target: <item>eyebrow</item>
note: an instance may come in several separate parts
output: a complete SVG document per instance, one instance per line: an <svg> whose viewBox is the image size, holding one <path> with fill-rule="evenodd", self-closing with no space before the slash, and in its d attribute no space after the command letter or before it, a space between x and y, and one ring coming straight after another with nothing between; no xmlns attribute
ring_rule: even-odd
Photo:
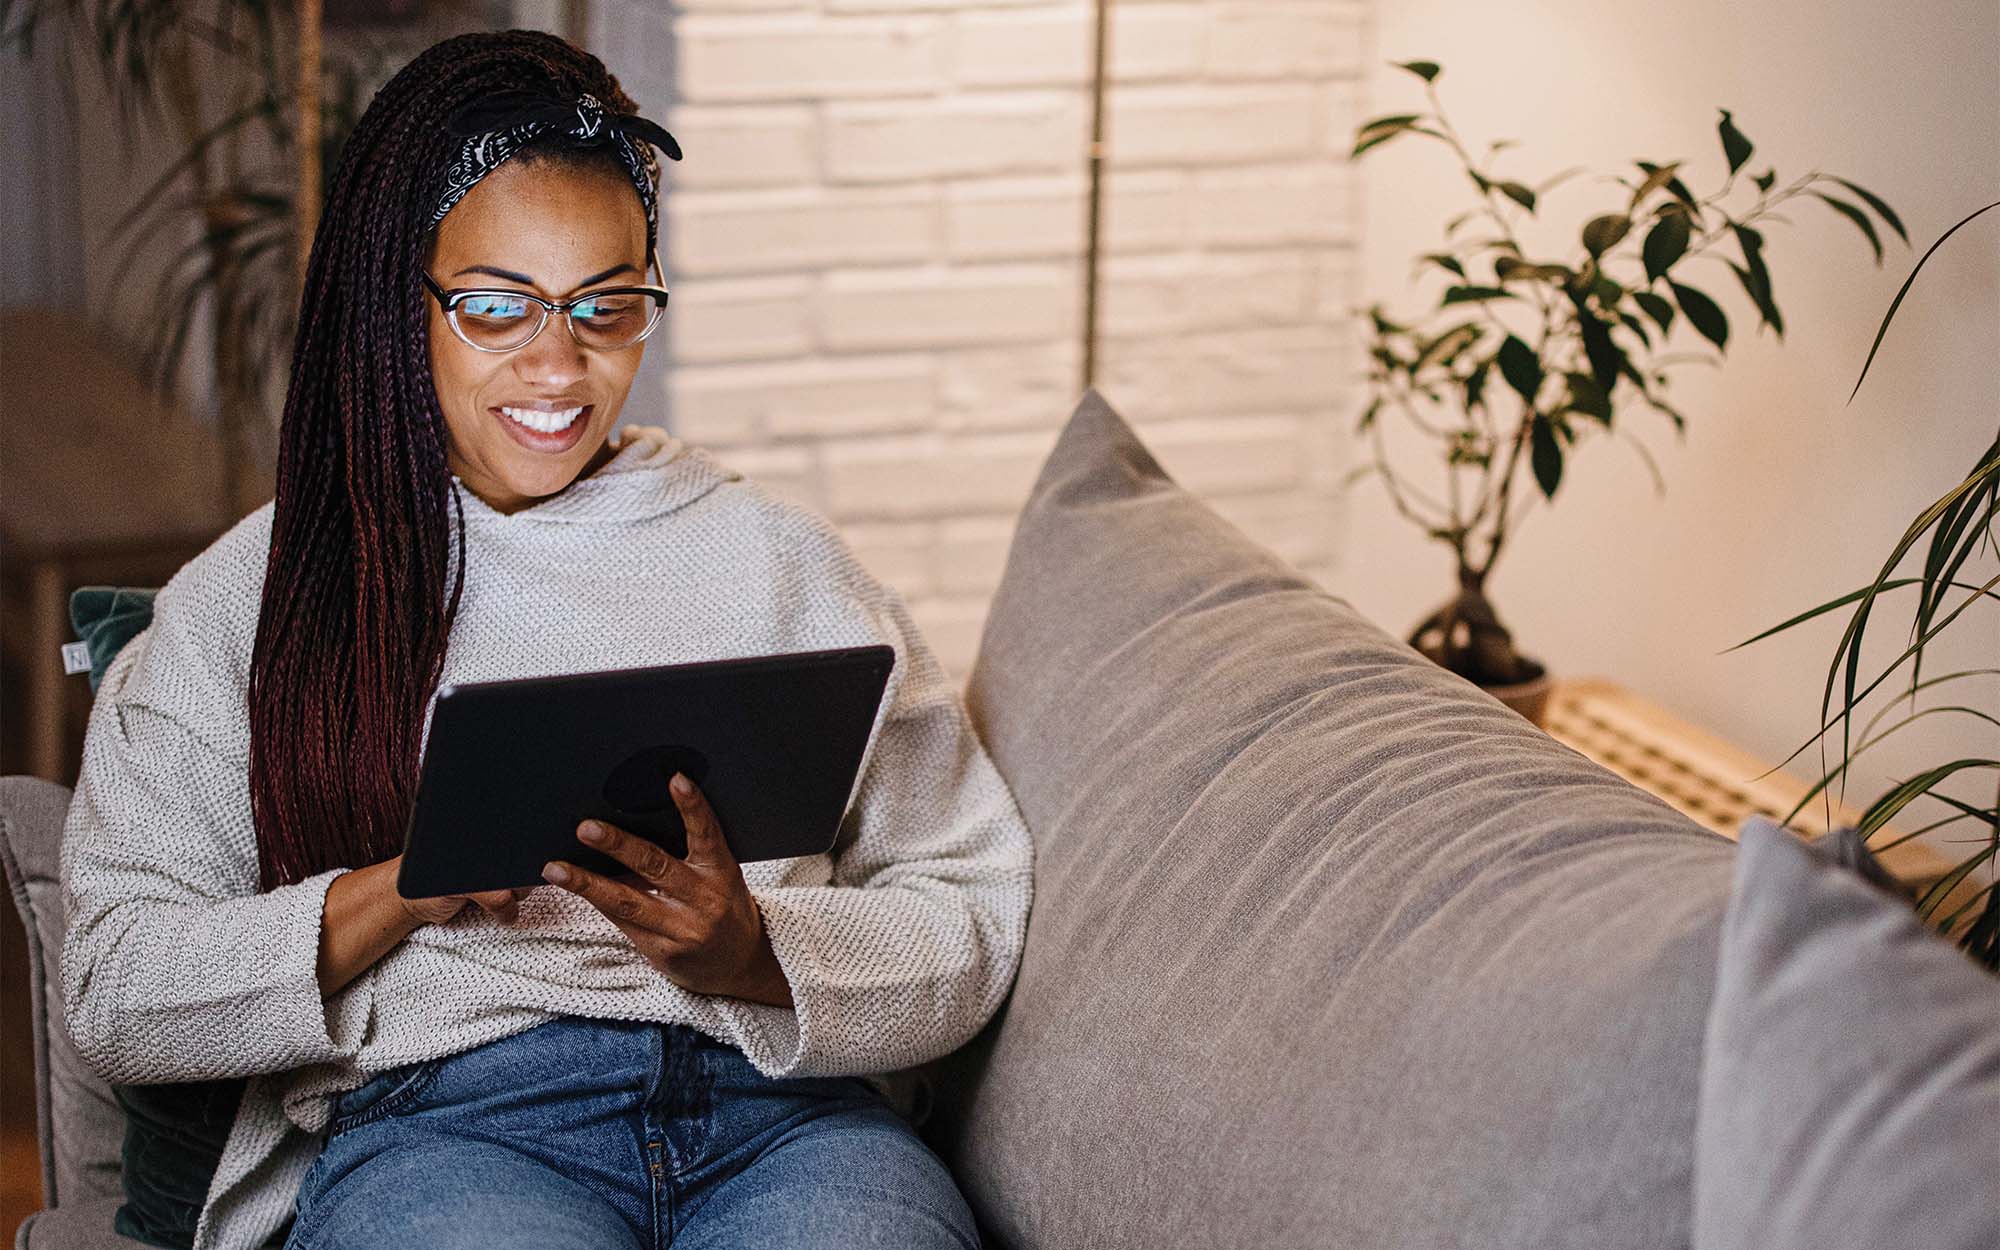
<svg viewBox="0 0 2000 1250"><path fill-rule="evenodd" d="M529 276L486 265L473 265L457 271L453 277L474 273L490 275L529 286L540 285ZM617 265L585 279L576 285L580 287L588 286L625 271L639 272L635 266L628 262Z"/></svg>

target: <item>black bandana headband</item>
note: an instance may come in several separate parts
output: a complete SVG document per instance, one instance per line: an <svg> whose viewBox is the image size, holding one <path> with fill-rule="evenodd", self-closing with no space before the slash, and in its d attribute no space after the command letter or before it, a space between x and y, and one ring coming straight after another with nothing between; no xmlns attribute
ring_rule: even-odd
<svg viewBox="0 0 2000 1250"><path fill-rule="evenodd" d="M443 187L428 224L432 230L475 183L521 149L530 140L548 130L559 129L588 145L613 144L639 195L647 221L649 254L657 236L656 182L659 170L650 148L656 146L673 159L682 160L682 151L673 136L658 124L640 116L607 112L597 98L585 92L572 103L523 92L509 92L483 97L460 109L447 124L448 133L464 138L459 150L442 175Z"/></svg>

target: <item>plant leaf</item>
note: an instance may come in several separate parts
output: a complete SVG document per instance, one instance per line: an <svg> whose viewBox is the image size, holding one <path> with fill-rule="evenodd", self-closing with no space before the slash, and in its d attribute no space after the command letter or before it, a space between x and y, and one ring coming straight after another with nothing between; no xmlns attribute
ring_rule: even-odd
<svg viewBox="0 0 2000 1250"><path fill-rule="evenodd" d="M1468 277L1462 263L1454 256L1448 253L1436 252L1426 254L1420 259L1433 263L1463 279Z"/></svg>
<svg viewBox="0 0 2000 1250"><path fill-rule="evenodd" d="M1871 584L1817 606L1744 640L1718 654L1723 654L1751 644L1868 596L1872 591L1878 593L1921 583L1921 578L1907 577ZM2000 596L1988 591L1979 591L1999 602ZM1978 591L1976 587L1967 585L1962 588Z"/></svg>
<svg viewBox="0 0 2000 1250"><path fill-rule="evenodd" d="M1552 425L1546 417L1537 412L1531 422L1531 463L1534 475L1545 496L1552 500L1561 480L1563 465L1563 453L1555 438Z"/></svg>
<svg viewBox="0 0 2000 1250"><path fill-rule="evenodd" d="M1591 375L1579 372L1570 372L1565 375L1570 385L1567 407L1598 419L1609 427L1612 417L1612 408L1608 393Z"/></svg>
<svg viewBox="0 0 2000 1250"><path fill-rule="evenodd" d="M1663 213L1648 233L1641 249L1648 281L1653 281L1663 277L1671 266L1685 254L1690 240L1691 226L1687 216L1678 212Z"/></svg>
<svg viewBox="0 0 2000 1250"><path fill-rule="evenodd" d="M1676 161L1662 166L1638 162L1639 166L1646 172L1647 176L1634 191L1628 211L1635 211L1644 198L1665 186L1675 178L1680 162Z"/></svg>
<svg viewBox="0 0 2000 1250"><path fill-rule="evenodd" d="M1841 184L1861 199L1871 208L1908 244L1908 236L1900 220L1888 204L1872 193L1848 180L1837 176L1827 175L1832 180Z"/></svg>
<svg viewBox="0 0 2000 1250"><path fill-rule="evenodd" d="M1676 314L1673 304L1664 298L1649 291L1635 291L1632 298L1660 328L1663 334L1669 332Z"/></svg>
<svg viewBox="0 0 2000 1250"><path fill-rule="evenodd" d="M1699 221L1701 212L1700 206L1682 180L1678 176L1668 177L1665 185L1671 194ZM1645 161L1637 161L1636 164L1643 170L1650 174L1661 167Z"/></svg>
<svg viewBox="0 0 2000 1250"><path fill-rule="evenodd" d="M1957 223L1937 239L1920 259L1897 293L1879 327L1861 372L1853 389L1850 393L1849 402L1858 391L1899 307L1923 266L1942 244L1948 238L1975 218L1992 209L2000 206L1999 200L1976 210Z"/></svg>
<svg viewBox="0 0 2000 1250"><path fill-rule="evenodd" d="M1614 384L1624 360L1624 354L1611 338L1609 327L1587 306L1583 300L1572 292L1571 299L1577 317L1579 332L1596 381L1608 392Z"/></svg>
<svg viewBox="0 0 2000 1250"><path fill-rule="evenodd" d="M1755 176L1753 180L1760 191L1768 193L1776 180L1775 169L1768 169L1765 173Z"/></svg>
<svg viewBox="0 0 2000 1250"><path fill-rule="evenodd" d="M1733 222L1731 226L1741 248L1747 267L1731 265L1762 316L1764 323L1770 324L1781 339L1783 335L1783 322L1773 298L1769 273L1762 256L1762 235L1752 227Z"/></svg>
<svg viewBox="0 0 2000 1250"><path fill-rule="evenodd" d="M1403 69L1418 76L1427 82L1434 82L1441 72L1441 68L1437 63L1429 61L1392 62L1394 67Z"/></svg>
<svg viewBox="0 0 2000 1250"><path fill-rule="evenodd" d="M1725 347L1728 335L1728 322L1723 310L1704 293L1693 287L1670 281L1669 284L1682 311L1696 330L1720 349Z"/></svg>
<svg viewBox="0 0 2000 1250"><path fill-rule="evenodd" d="M1810 193L1825 202L1852 222L1861 230L1873 250L1878 268L1884 259L1884 250L1878 234L1869 218L1856 206L1821 192L1814 191Z"/></svg>
<svg viewBox="0 0 2000 1250"><path fill-rule="evenodd" d="M1455 346L1460 349L1470 342L1477 339L1481 331L1478 322L1462 322L1444 331L1423 345L1409 371L1414 374L1447 349Z"/></svg>
<svg viewBox="0 0 2000 1250"><path fill-rule="evenodd" d="M1503 377L1532 409L1544 377L1544 370L1537 353L1516 335L1509 334L1498 349L1496 358Z"/></svg>
<svg viewBox="0 0 2000 1250"><path fill-rule="evenodd" d="M1632 223L1630 216L1621 213L1601 215L1590 220L1583 228L1581 234L1582 242L1592 257L1598 257L1621 241L1631 229Z"/></svg>
<svg viewBox="0 0 2000 1250"><path fill-rule="evenodd" d="M1737 172L1752 152L1754 146L1733 123L1731 110L1721 109L1718 131L1724 152L1729 164L1729 171L1732 175Z"/></svg>
<svg viewBox="0 0 2000 1250"><path fill-rule="evenodd" d="M1519 182L1509 181L1501 181L1493 184L1502 193L1522 206L1532 214L1536 206L1536 192Z"/></svg>
<svg viewBox="0 0 2000 1250"><path fill-rule="evenodd" d="M1441 306L1502 298L1516 298L1514 293L1495 287L1464 285L1455 285L1448 288L1441 301Z"/></svg>

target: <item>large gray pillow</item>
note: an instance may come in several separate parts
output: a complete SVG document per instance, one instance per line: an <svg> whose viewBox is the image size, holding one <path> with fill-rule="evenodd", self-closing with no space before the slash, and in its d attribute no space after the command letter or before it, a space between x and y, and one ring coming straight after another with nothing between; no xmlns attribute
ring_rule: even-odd
<svg viewBox="0 0 2000 1250"><path fill-rule="evenodd" d="M2000 1245L2000 983L1924 927L1906 904L1760 816L1741 829L1742 850L1722 940L1716 995L1707 1033L1697 1144L1695 1250L1817 1250L1837 1246L1920 1246L1928 1250L1993 1250Z"/></svg>
<svg viewBox="0 0 2000 1250"><path fill-rule="evenodd" d="M1285 564L1173 482L1099 393L1088 391L1061 434L1024 506L967 691L968 707L1036 836L1036 896L1020 973L1008 1004L983 1035L944 1064L930 1134L1001 1246L1686 1247L1700 1046L1734 847L1544 734L1472 685L1430 663Z"/></svg>

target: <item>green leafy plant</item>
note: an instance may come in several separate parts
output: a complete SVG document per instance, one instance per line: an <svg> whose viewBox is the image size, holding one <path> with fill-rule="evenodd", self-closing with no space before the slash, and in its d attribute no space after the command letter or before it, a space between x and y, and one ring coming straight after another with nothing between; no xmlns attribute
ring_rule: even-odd
<svg viewBox="0 0 2000 1250"><path fill-rule="evenodd" d="M1813 171L1781 187L1776 169L1746 175L1754 146L1723 109L1717 129L1727 170L1715 192L1698 197L1683 178L1684 162L1634 161L1633 171L1602 177L1622 189L1577 229L1573 246L1560 256L1530 255L1518 229L1546 210L1549 190L1584 170L1571 168L1533 185L1497 173L1493 161L1513 141L1494 141L1477 161L1446 116L1437 95L1438 63L1414 60L1395 64L1423 81L1431 111L1380 116L1359 126L1351 153L1356 157L1409 135L1443 144L1462 164L1477 197L1475 206L1446 222L1446 245L1417 258L1416 271L1441 274L1447 282L1435 308L1414 325L1393 320L1378 303L1363 311L1369 330L1369 397L1356 428L1371 439L1372 459L1349 478L1380 477L1396 510L1454 553L1459 592L1417 626L1410 643L1442 665L1480 684L1498 686L1534 680L1542 664L1519 653L1485 593L1486 582L1528 503L1515 489L1524 459L1541 496L1553 500L1576 444L1596 432L1617 433L1634 443L1660 490L1665 488L1651 455L1616 418L1637 403L1684 431L1686 418L1667 401L1668 368L1689 362L1719 363L1732 335L1729 316L1694 271L1698 265L1726 266L1764 325L1781 339L1785 330L1759 225L1784 219L1773 210L1800 196L1815 200L1855 225L1881 264L1884 246L1875 218L1908 243L1902 224L1887 202L1847 179ZM1392 413L1435 442L1443 459L1443 491L1424 491L1391 466L1380 422ZM1698 351L1666 351L1693 333Z"/></svg>
<svg viewBox="0 0 2000 1250"><path fill-rule="evenodd" d="M1813 608L1736 645L1743 647L1852 604L1852 608L1828 669L1817 732L1784 761L1839 732L1840 758L1786 816L1787 823L1846 779L1857 757L1909 725L1930 716L1968 718L2000 729L2000 718L1961 702L1936 702L1942 689L2000 678L2000 668L1984 667L1924 676L1924 652L1943 631L1971 613L1974 622L1991 620L1972 609L1990 610L2000 597L2000 431L1963 477L1913 518L1868 585ZM1942 817L1870 845L1877 853L1930 832L1969 821L1982 829L1969 853L1915 898L1917 912L1989 970L2000 971L2000 822L2000 759L1970 755L1932 765L1898 782L1868 805L1854 828L1864 840L1878 838L1891 820L1923 800L1935 805L1925 816L1942 809ZM1916 592L1907 643L1888 667L1863 684L1861 651L1868 624L1886 594L1909 590ZM2000 207L1998 201L1974 212L1945 232L1919 260L1883 318L1850 399L1857 393L1896 313L1917 276L1944 241L1985 212ZM1985 807L1942 792L1951 778L1994 773L1997 793ZM1854 723L1868 698L1900 672L1904 679L1855 735ZM1897 569L1921 546L1923 562L1914 575L1897 576ZM1876 726L1899 707L1907 713L1877 733ZM1983 867L1986 883L1974 888ZM1919 691L1930 704L1918 708Z"/></svg>
<svg viewBox="0 0 2000 1250"><path fill-rule="evenodd" d="M66 33L65 50L87 49L128 136L166 128L181 150L164 172L137 193L104 242L118 249L111 272L131 272L143 256L165 255L156 283L120 293L119 299L145 309L139 369L162 397L174 398L181 366L205 310L212 320L213 344L207 370L215 383L232 500L248 507L239 494L253 450L252 428L276 426L264 398L289 362L298 313L299 233L298 73L294 4L258 0L0 0L0 43L33 56L38 33L52 26ZM368 97L411 54L409 44L354 30L326 43L317 95L319 169L330 172ZM478 14L477 5L436 5Z"/></svg>

